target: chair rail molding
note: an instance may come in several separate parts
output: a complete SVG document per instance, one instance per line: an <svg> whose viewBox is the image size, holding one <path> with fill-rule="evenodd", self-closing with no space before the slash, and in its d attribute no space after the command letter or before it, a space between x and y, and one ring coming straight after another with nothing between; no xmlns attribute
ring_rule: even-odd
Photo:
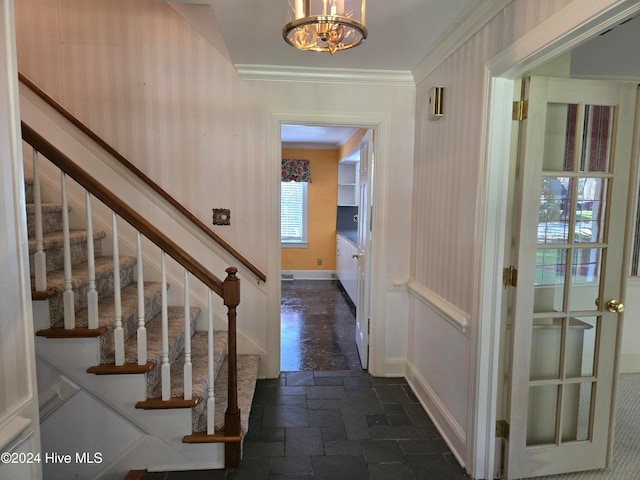
<svg viewBox="0 0 640 480"><path fill-rule="evenodd" d="M416 281L409 281L407 286L410 294L436 312L444 319L450 323L464 334L468 336L469 315L458 308L428 288Z"/></svg>

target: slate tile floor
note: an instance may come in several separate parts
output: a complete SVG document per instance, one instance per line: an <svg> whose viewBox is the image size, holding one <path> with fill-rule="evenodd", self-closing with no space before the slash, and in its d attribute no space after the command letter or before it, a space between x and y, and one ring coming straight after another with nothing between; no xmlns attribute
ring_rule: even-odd
<svg viewBox="0 0 640 480"><path fill-rule="evenodd" d="M145 475L145 480L215 480L220 479L249 480L407 480L411 479L452 480L468 478L420 405L405 380L401 378L377 378L360 371L327 371L323 372L285 372L277 379L259 380L251 412L249 431L245 437L243 463L239 470L196 472L164 472Z"/></svg>
<svg viewBox="0 0 640 480"><path fill-rule="evenodd" d="M295 282L282 286L283 320L287 310L300 313L299 339L305 345L293 351L295 365L283 360L280 378L258 381L251 412L248 432L245 438L242 467L238 470L146 473L145 480L215 480L221 479L245 480L454 480L468 478L443 440L404 379L373 377L361 369L354 343L338 338L349 328L355 328L353 313L334 282ZM320 340L305 340L314 330L311 325L325 331ZM332 327L319 327L321 318ZM287 365L300 371L286 371ZM316 306L316 310L307 308L311 302Z"/></svg>

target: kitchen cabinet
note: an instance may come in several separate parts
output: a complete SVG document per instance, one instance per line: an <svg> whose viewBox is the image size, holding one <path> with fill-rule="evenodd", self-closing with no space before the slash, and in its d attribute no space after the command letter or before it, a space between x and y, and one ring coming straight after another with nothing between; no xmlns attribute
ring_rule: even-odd
<svg viewBox="0 0 640 480"><path fill-rule="evenodd" d="M336 272L337 276L348 295L355 305L357 301L357 284L358 276L357 265L358 259L352 256L357 253L357 246L345 237L338 233L336 239Z"/></svg>

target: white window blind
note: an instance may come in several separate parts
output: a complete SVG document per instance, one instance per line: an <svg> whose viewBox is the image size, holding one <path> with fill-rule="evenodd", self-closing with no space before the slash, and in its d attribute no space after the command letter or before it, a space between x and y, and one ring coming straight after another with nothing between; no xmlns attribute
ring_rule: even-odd
<svg viewBox="0 0 640 480"><path fill-rule="evenodd" d="M307 188L308 184L304 182L281 182L281 242L291 244L305 244L307 240Z"/></svg>

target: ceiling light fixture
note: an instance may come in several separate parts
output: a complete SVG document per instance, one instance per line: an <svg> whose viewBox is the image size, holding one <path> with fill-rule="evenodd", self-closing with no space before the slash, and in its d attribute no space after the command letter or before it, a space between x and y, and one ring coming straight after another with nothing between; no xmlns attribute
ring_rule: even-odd
<svg viewBox="0 0 640 480"><path fill-rule="evenodd" d="M361 44L366 40L368 32L365 23L366 0L293 0L294 19L283 27L283 37L286 42L299 49L320 52L328 52L335 56L337 51L345 50Z"/></svg>

